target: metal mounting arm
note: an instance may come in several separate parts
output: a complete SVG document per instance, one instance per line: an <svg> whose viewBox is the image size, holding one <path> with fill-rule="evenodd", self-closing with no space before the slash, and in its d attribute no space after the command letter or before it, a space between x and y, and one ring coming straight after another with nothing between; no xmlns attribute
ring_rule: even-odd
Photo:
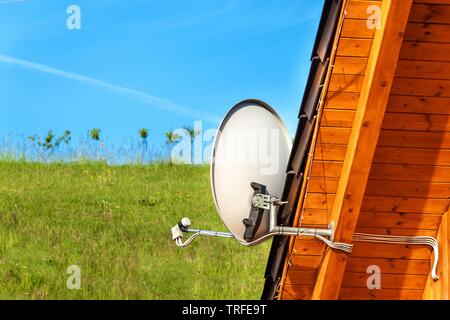
<svg viewBox="0 0 450 320"><path fill-rule="evenodd" d="M174 240L179 247L185 247L189 246L194 239L199 236L208 236L226 238L234 238L234 235L230 233L213 231L197 229L193 229L189 228L191 224L190 220L187 218L183 218L179 223L172 228L172 240ZM183 232L190 233L194 233L187 241L183 242L182 240L183 236Z"/></svg>
<svg viewBox="0 0 450 320"><path fill-rule="evenodd" d="M351 253L353 245L341 243L336 243L332 242L333 236L333 229L332 225L327 229L304 228L300 228L281 226L277 226L277 215L278 207L284 204L286 204L275 197L264 194L256 194L253 199L253 206L266 210L269 210L269 233L259 239L249 242L241 241L241 245L250 246L256 245L274 236L308 236L316 238L322 241L332 248L335 249ZM209 236L225 238L235 238L233 234L229 233L189 228L191 224L190 220L184 217L177 225L172 228L172 238L179 247L187 247L197 236ZM194 234L184 242L182 240L183 236L183 232L190 233Z"/></svg>

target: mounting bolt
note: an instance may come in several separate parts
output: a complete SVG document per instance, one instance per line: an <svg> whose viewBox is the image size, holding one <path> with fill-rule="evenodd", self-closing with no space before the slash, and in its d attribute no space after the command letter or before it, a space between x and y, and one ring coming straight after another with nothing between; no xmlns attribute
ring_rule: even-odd
<svg viewBox="0 0 450 320"><path fill-rule="evenodd" d="M331 231L331 235L329 240L332 241L334 241L334 222L331 222L328 226L329 230Z"/></svg>

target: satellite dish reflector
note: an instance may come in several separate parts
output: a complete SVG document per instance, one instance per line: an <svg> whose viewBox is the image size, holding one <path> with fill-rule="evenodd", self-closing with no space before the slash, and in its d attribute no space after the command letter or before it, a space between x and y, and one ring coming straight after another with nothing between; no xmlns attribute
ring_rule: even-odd
<svg viewBox="0 0 450 320"><path fill-rule="evenodd" d="M258 244L274 236L307 236L316 238L322 241L332 248L351 253L352 244L333 242L333 223L326 229L279 226L277 222L278 212L283 205L287 203L282 201L282 194L284 186L287 166L292 146L287 130L281 119L271 107L259 100L246 100L234 106L227 114L221 124L215 139L211 161L211 185L216 208L229 233L192 228L190 220L186 218L181 219L171 230L173 240L178 247L188 247L194 239L200 236L206 236L224 238L234 238L244 245L249 246ZM183 240L184 233L192 234L187 240Z"/></svg>
<svg viewBox="0 0 450 320"><path fill-rule="evenodd" d="M269 213L266 209L253 230L248 231L244 222L248 218L253 206L252 201L258 186L266 187L258 192L269 194L281 198L285 181L286 170L292 146L287 130L282 120L270 106L258 100L246 100L234 106L227 114L220 125L214 144L211 160L211 185L216 208L224 224L237 240L244 242L249 241L249 236L246 231L253 234L251 239L256 240L269 233Z"/></svg>

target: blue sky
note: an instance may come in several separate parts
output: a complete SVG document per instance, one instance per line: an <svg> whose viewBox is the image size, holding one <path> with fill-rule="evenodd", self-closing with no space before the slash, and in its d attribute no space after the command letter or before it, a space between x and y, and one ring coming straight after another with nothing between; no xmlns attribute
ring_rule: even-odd
<svg viewBox="0 0 450 320"><path fill-rule="evenodd" d="M268 103L278 111L287 125L291 135L295 133L298 111L309 69L311 52L324 1L292 0L279 1L233 0L132 0L28 0L0 0L0 137L11 133L44 135L50 128L58 134L69 128L75 136L86 133L89 128L100 128L109 141L118 142L136 135L141 127L150 128L149 142L155 145L164 144L164 131L188 125L193 126L195 120L203 120L203 129L215 128L228 109L241 100L248 98L258 98ZM66 26L67 6L77 4L81 10L81 30L69 30Z"/></svg>

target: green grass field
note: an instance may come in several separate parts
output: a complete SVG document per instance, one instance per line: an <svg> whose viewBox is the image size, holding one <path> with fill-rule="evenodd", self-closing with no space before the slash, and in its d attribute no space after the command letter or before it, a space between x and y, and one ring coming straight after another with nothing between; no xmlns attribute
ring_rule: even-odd
<svg viewBox="0 0 450 320"><path fill-rule="evenodd" d="M270 244L252 248L241 247L235 240L201 238L185 249L178 248L171 240L170 228L183 216L189 216L196 227L225 230L215 211L209 184L209 167L160 164L146 165L110 166L101 163L69 164L50 164L0 161L0 299L259 299L262 290L263 276ZM66 286L67 275L66 270L70 264L81 267L81 290L69 290Z"/></svg>

